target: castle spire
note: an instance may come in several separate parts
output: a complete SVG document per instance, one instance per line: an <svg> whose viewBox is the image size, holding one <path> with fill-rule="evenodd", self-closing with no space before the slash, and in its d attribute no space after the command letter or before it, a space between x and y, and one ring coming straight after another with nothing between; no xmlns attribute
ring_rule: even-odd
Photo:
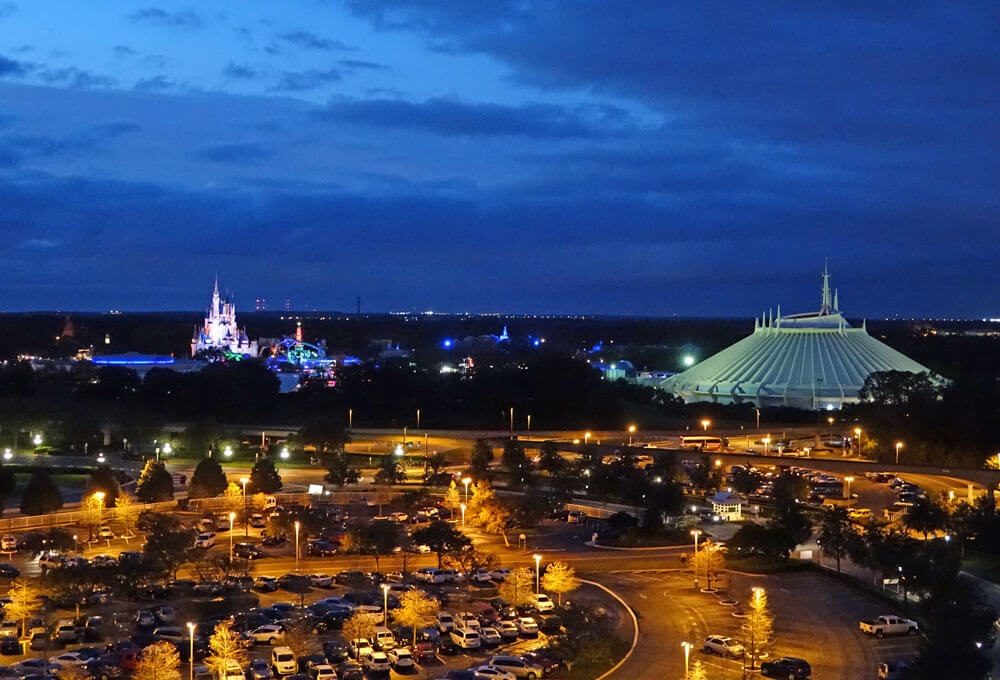
<svg viewBox="0 0 1000 680"><path fill-rule="evenodd" d="M834 288L833 307L835 311L839 311L839 307L838 290Z"/></svg>
<svg viewBox="0 0 1000 680"><path fill-rule="evenodd" d="M823 275L823 282L821 306L820 313L828 314L833 307L831 297L829 282L830 275L828 269L828 260L825 264Z"/></svg>

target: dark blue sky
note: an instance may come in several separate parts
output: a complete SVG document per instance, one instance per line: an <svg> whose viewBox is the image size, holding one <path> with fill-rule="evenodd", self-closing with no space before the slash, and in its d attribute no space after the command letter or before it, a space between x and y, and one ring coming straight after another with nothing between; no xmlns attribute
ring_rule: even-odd
<svg viewBox="0 0 1000 680"><path fill-rule="evenodd" d="M798 312L819 306L819 272L828 257L844 309L851 315L1000 316L1000 10L995 2L810 3L610 2L593 0L484 2L402 0L158 3L0 0L0 309L194 309L204 307L216 272L245 310L257 296L303 308L351 309L358 294L365 309L749 316L771 305Z"/></svg>

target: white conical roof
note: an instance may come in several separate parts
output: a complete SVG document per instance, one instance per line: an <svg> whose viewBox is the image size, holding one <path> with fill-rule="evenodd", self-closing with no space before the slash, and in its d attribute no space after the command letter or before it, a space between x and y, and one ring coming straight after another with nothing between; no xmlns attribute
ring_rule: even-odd
<svg viewBox="0 0 1000 680"><path fill-rule="evenodd" d="M810 409L839 408L843 403L856 401L866 378L873 372L894 370L918 373L930 370L869 335L865 327L852 328L831 302L828 284L828 273L824 272L823 305L818 313L782 316L769 322L756 323L752 334L685 371L667 379L662 387L689 402L708 401L723 403L753 403L759 406L787 406Z"/></svg>

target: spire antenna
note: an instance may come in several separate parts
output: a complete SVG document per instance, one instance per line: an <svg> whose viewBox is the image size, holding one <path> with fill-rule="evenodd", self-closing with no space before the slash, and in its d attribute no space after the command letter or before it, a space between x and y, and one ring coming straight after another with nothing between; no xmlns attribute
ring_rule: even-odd
<svg viewBox="0 0 1000 680"><path fill-rule="evenodd" d="M827 262L824 267L823 278L823 283L821 305L820 314L829 314L833 307L829 283L830 276Z"/></svg>

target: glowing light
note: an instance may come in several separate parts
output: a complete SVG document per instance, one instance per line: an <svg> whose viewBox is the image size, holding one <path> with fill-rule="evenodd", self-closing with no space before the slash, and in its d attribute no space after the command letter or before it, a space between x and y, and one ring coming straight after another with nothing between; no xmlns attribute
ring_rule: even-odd
<svg viewBox="0 0 1000 680"><path fill-rule="evenodd" d="M280 457L283 459L287 459L290 457L290 453L287 447L283 447L280 452Z"/></svg>
<svg viewBox="0 0 1000 680"><path fill-rule="evenodd" d="M397 444L393 454L396 456L403 456L404 454L403 448L401 444Z"/></svg>
<svg viewBox="0 0 1000 680"><path fill-rule="evenodd" d="M34 445L37 446L41 445L43 440L41 434L35 434L32 441L33 441Z"/></svg>
<svg viewBox="0 0 1000 680"><path fill-rule="evenodd" d="M443 342L442 344L444 348L451 348L453 345L453 340L449 338L446 338Z"/></svg>
<svg viewBox="0 0 1000 680"><path fill-rule="evenodd" d="M229 457L233 456L233 452L232 447L228 445L224 448L223 452L224 456Z"/></svg>
<svg viewBox="0 0 1000 680"><path fill-rule="evenodd" d="M682 360L683 364L688 367L692 366L695 362L695 358L690 355L685 355Z"/></svg>
<svg viewBox="0 0 1000 680"><path fill-rule="evenodd" d="M4 460L10 460L13 456L11 449L7 448L4 451L3 456Z"/></svg>
<svg viewBox="0 0 1000 680"><path fill-rule="evenodd" d="M164 454L168 454L172 453L172 447L170 443L169 442L165 442L162 447L162 451Z"/></svg>

